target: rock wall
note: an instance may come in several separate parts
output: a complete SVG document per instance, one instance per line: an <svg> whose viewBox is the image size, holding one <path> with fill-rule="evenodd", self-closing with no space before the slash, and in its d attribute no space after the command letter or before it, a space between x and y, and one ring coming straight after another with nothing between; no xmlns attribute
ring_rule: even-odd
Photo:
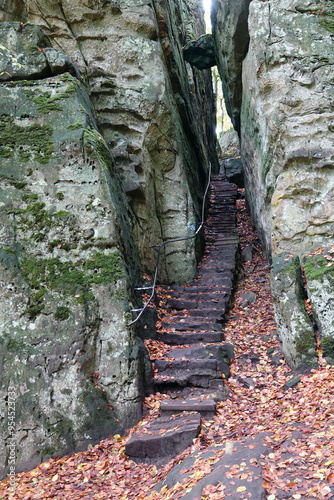
<svg viewBox="0 0 334 500"><path fill-rule="evenodd" d="M202 73L186 65L182 55L182 45L203 33L204 28L198 1L188 2L184 0L168 2L151 1L144 4L139 0L110 1L72 0L51 2L47 0L24 0L28 21L38 24L50 37L55 47L60 47L73 61L84 75L90 90L99 128L111 150L132 210L133 233L141 254L142 263L146 271L151 272L156 258L156 251L149 247L164 240L191 234L191 227L199 220L201 199L205 185L209 159L217 169L214 128L214 110L210 72ZM196 265L196 250L194 240L166 245L161 268L161 279L168 282L187 281L193 277Z"/></svg>
<svg viewBox="0 0 334 500"><path fill-rule="evenodd" d="M81 82L68 73L46 78L51 70L45 51L67 62L65 55L48 47L48 40L37 26L15 23L0 24L2 62L10 76L1 85L0 108L2 113L0 128L0 218L1 222L0 245L1 402L6 405L9 387L15 388L15 437L17 471L30 467L52 455L81 449L113 432L121 431L140 417L143 392L145 350L133 331L125 326L130 318L131 289L133 281L138 278L138 261L130 232L129 207L107 145L98 131L88 94ZM5 473L11 434L6 406L1 408L0 475Z"/></svg>
<svg viewBox="0 0 334 500"><path fill-rule="evenodd" d="M214 109L210 72L192 69L183 59L182 46L192 37L196 38L203 29L202 11L197 2L150 2L144 5L137 0L117 1L85 1L1 0L0 5L0 52L1 117L0 132L0 329L1 371L0 452L1 476L8 472L8 450L13 438L6 404L9 388L15 387L16 409L15 422L16 472L31 467L50 456L81 449L113 432L121 432L139 418L144 391L150 382L150 365L145 347L134 331L126 326L132 317L129 309L139 301L133 295L133 287L140 282L142 269L152 271L156 255L148 246L162 240L191 234L200 216L200 206L207 179L209 159L217 169L215 146ZM193 278L196 267L197 242L192 241L167 247L162 260L161 279L171 282Z"/></svg>
<svg viewBox="0 0 334 500"><path fill-rule="evenodd" d="M286 254L298 256L299 268L304 267L304 258L318 249L334 244L334 205L333 200L334 178L334 149L333 145L334 93L332 69L334 60L333 43L333 8L331 3L279 0L263 1L259 0L222 1L216 0L213 18L218 62L227 93L228 109L237 130L240 119L241 146L247 198L253 219L259 232L269 259L281 261ZM272 279L278 325L285 352L292 365L303 363L304 356L314 355L314 340L312 347L289 355L290 348L295 351L295 339L300 335L292 323L287 307L283 305L291 295L287 290L283 291L274 264ZM304 300L309 295L316 312L314 317L322 335L327 337L330 331L323 321L314 293L314 280L304 292ZM249 8L248 22L245 24L245 15ZM248 51L245 52L247 36L249 40ZM323 283L319 282L317 286L320 292ZM330 311L333 318L333 303ZM290 343L293 347L284 347Z"/></svg>

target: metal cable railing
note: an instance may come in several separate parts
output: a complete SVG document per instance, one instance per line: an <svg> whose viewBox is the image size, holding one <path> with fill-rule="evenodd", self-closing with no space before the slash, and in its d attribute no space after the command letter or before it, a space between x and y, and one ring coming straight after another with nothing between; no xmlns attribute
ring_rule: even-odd
<svg viewBox="0 0 334 500"><path fill-rule="evenodd" d="M136 309L132 309L131 312L137 313L137 317L134 320L127 324L127 327L134 325L140 318L149 305L153 299L155 292L156 284L157 280L160 261L161 253L162 248L167 244L170 243L188 240L195 238L201 230L204 224L205 210L205 203L210 184L211 178L211 169L212 171L211 163L209 163L209 172L207 185L204 193L202 206L201 217L201 222L193 235L184 237L167 240L157 245L153 245L149 248L157 248L158 252L156 264L153 281L151 286L138 287L134 289L138 291L151 290L151 295L141 308Z"/></svg>

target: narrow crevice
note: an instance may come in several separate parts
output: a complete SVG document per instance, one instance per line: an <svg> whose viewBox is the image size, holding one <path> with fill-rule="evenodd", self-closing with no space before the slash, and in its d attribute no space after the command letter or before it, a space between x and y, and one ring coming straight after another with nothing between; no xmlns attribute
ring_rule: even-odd
<svg viewBox="0 0 334 500"><path fill-rule="evenodd" d="M322 353L321 338L320 333L319 326L316 320L316 316L313 310L311 299L308 292L308 286L304 268L302 266L301 271L303 286L304 306L313 328L316 348L316 351L318 358L322 358Z"/></svg>

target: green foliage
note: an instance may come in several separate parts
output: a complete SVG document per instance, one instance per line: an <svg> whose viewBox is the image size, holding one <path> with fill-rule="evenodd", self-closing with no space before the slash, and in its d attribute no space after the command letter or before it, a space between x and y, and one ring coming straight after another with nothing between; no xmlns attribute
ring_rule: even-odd
<svg viewBox="0 0 334 500"><path fill-rule="evenodd" d="M10 179L9 181L11 185L15 187L17 189L23 189L27 184L27 183L23 181L19 181L14 179Z"/></svg>
<svg viewBox="0 0 334 500"><path fill-rule="evenodd" d="M55 258L45 259L40 259L34 256L26 256L21 263L21 268L24 276L33 288L38 289L42 286L44 286L52 290L68 295L72 295L85 293L87 285L83 271L79 269L76 265L69 261L63 262L59 259Z"/></svg>
<svg viewBox="0 0 334 500"><path fill-rule="evenodd" d="M22 354L22 352L26 353L32 352L31 346L20 340L17 340L13 338L11 338L7 346L7 350L16 354Z"/></svg>
<svg viewBox="0 0 334 500"><path fill-rule="evenodd" d="M318 4L318 8L316 10L312 10L308 7L300 11L305 12L309 12L312 14L317 16L319 24L328 31L334 35L334 16L333 5L328 2L319 1L315 2Z"/></svg>
<svg viewBox="0 0 334 500"><path fill-rule="evenodd" d="M62 110L62 106L58 103L55 101L59 100L57 96L51 97L51 94L52 93L48 92L41 96L35 97L31 100L37 105L37 110L38 112L43 114L47 114L52 111L58 111Z"/></svg>
<svg viewBox="0 0 334 500"><path fill-rule="evenodd" d="M48 242L48 248L50 252L52 252L54 248L58 247L62 249L63 250L68 251L72 248L70 244L59 239L57 239Z"/></svg>
<svg viewBox="0 0 334 500"><path fill-rule="evenodd" d="M57 212L53 215L56 217L61 218L67 217L69 214L69 212L68 211L61 210Z"/></svg>
<svg viewBox="0 0 334 500"><path fill-rule="evenodd" d="M53 150L52 134L53 130L51 126L35 124L30 126L20 126L15 123L13 118L8 116L2 116L0 124L0 157L9 158L14 156L15 152L17 152L20 160L27 161L33 156L39 163L44 164L49 162L52 157L54 149ZM27 146L28 150L22 149L22 146Z"/></svg>
<svg viewBox="0 0 334 500"><path fill-rule="evenodd" d="M115 252L110 254L106 255L102 253L96 253L92 259L86 261L85 265L85 269L90 271L94 271L90 276L91 282L96 284L113 282L120 278L124 276L124 271L123 262L119 253Z"/></svg>
<svg viewBox="0 0 334 500"><path fill-rule="evenodd" d="M43 310L45 305L43 299L46 292L45 288L41 288L30 296L29 305L26 310L26 312L30 315L28 316L34 317L38 314Z"/></svg>
<svg viewBox="0 0 334 500"><path fill-rule="evenodd" d="M63 228L64 224L63 219L70 215L69 212L61 210L55 213L50 212L45 209L45 203L38 201L38 194L27 194L22 195L22 200L27 204L27 208L17 208L9 210L8 213L15 213L16 228L24 232L30 231L33 233L30 237L36 241L44 241L48 236L51 227L58 227ZM71 244L65 241L59 240L50 241L48 246L51 251L59 244L63 250L68 250L73 247L74 237ZM73 215L71 221L67 221L67 225L69 229L74 229L74 224L76 220Z"/></svg>
<svg viewBox="0 0 334 500"><path fill-rule="evenodd" d="M52 225L52 218L50 214L45 210L45 204L37 201L31 204L30 204L24 209L20 209L15 211L16 215L17 223L18 228L24 231L29 230L33 230L37 241L42 241L45 236L45 230L50 228ZM35 201L35 198L31 199Z"/></svg>
<svg viewBox="0 0 334 500"><path fill-rule="evenodd" d="M13 179L5 175L0 175L0 180L5 180L11 185L17 189L23 189L27 184L26 182ZM1 153L0 155L1 157Z"/></svg>
<svg viewBox="0 0 334 500"><path fill-rule="evenodd" d="M312 332L305 332L302 324L300 330L302 330L302 333L296 339L296 350L299 354L306 355L307 355L309 350L311 349L315 349L316 345L315 342L314 333Z"/></svg>
<svg viewBox="0 0 334 500"><path fill-rule="evenodd" d="M66 197L65 196L63 192L58 192L57 191L56 196L58 200L62 200Z"/></svg>
<svg viewBox="0 0 334 500"><path fill-rule="evenodd" d="M94 151L98 157L99 161L107 168L111 165L112 159L110 152L103 138L99 132L95 129L91 128L85 128L83 136L84 140L84 144L88 152L89 151Z"/></svg>
<svg viewBox="0 0 334 500"><path fill-rule="evenodd" d="M41 95L32 98L32 102L34 102L37 106L37 111L43 114L47 114L52 111L59 111L63 109L62 105L58 101L71 97L78 88L74 85L69 85L64 92L61 92L51 97L51 92L45 92Z"/></svg>
<svg viewBox="0 0 334 500"><path fill-rule="evenodd" d="M38 199L38 195L34 193L30 194L24 194L22 195L22 199L23 201L28 202L32 200L37 201Z"/></svg>
<svg viewBox="0 0 334 500"><path fill-rule="evenodd" d="M6 82L6 85L19 86L24 86L29 87L37 85L35 80L17 80L19 81L11 82Z"/></svg>
<svg viewBox="0 0 334 500"><path fill-rule="evenodd" d="M319 18L319 24L324 28L330 32L334 34L334 14L332 11L331 13L327 13L327 14Z"/></svg>

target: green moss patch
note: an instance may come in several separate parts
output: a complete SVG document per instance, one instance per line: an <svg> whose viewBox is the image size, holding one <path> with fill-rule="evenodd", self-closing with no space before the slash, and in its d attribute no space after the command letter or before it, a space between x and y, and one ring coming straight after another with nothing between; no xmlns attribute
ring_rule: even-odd
<svg viewBox="0 0 334 500"><path fill-rule="evenodd" d="M307 280L323 280L324 277L328 278L334 285L334 262L328 260L322 255L313 255L306 258L304 266L305 273Z"/></svg>
<svg viewBox="0 0 334 500"><path fill-rule="evenodd" d="M333 34L334 34L334 14L332 13L319 19L319 24L324 28Z"/></svg>
<svg viewBox="0 0 334 500"><path fill-rule="evenodd" d="M328 31L334 35L334 9L332 5L328 2L321 2L317 1L317 7L315 10L313 6L299 7L297 10L301 12L306 12L311 14L317 16L319 24Z"/></svg>
<svg viewBox="0 0 334 500"><path fill-rule="evenodd" d="M70 309L66 307L62 306L58 306L54 314L55 319L62 321L67 319L70 317L71 313Z"/></svg>
<svg viewBox="0 0 334 500"><path fill-rule="evenodd" d="M29 305L26 310L29 316L34 317L38 314L41 313L45 306L44 300L43 300L45 293L46 295L46 291L43 287L30 296Z"/></svg>
<svg viewBox="0 0 334 500"><path fill-rule="evenodd" d="M20 265L22 273L31 288L38 291L31 295L29 307L27 311L30 315L37 314L43 310L43 306L42 299L44 295L39 291L48 289L73 298L79 303L85 303L94 299L94 295L90 288L92 284L104 284L113 283L124 275L124 271L123 262L118 252L107 255L96 253L90 260L73 263L69 261L62 261L58 258L42 259L28 254L21 259ZM57 319L68 319L63 317L66 313L64 308L58 308ZM41 300L37 300L37 294L40 299Z"/></svg>
<svg viewBox="0 0 334 500"><path fill-rule="evenodd" d="M20 160L27 161L33 157L37 161L42 164L48 163L52 157L54 151L53 147L52 134L53 130L51 126L47 125L40 125L36 124L29 126L20 126L15 123L13 118L8 116L2 116L0 123L0 156L6 158L12 158L16 152Z"/></svg>
<svg viewBox="0 0 334 500"><path fill-rule="evenodd" d="M300 335L296 340L296 350L299 354L306 355L310 349L315 349L316 347L315 338L313 332L304 332L300 334Z"/></svg>
<svg viewBox="0 0 334 500"><path fill-rule="evenodd" d="M17 180L16 179L12 179L7 176L0 175L0 179L6 179L10 185L11 185L17 189L23 189L27 184L26 182Z"/></svg>
<svg viewBox="0 0 334 500"><path fill-rule="evenodd" d="M124 269L123 262L119 253L115 252L107 255L100 253L96 253L94 257L85 263L85 269L90 272L89 276L90 276L91 283L97 284L114 282L118 279L124 276Z"/></svg>
<svg viewBox="0 0 334 500"><path fill-rule="evenodd" d="M21 269L23 274L32 288L37 289L41 287L45 287L51 290L67 295L82 297L84 298L88 292L87 280L83 271L75 264L69 261L63 262L56 258L44 259L40 259L34 256L27 256L21 260Z"/></svg>
<svg viewBox="0 0 334 500"><path fill-rule="evenodd" d="M34 352L33 348L28 344L22 341L11 338L7 346L8 351L20 356L24 353L25 357L28 354L33 354Z"/></svg>
<svg viewBox="0 0 334 500"><path fill-rule="evenodd" d="M51 93L47 92L41 96L35 97L31 100L37 105L37 110L38 112L43 114L47 114L52 111L58 111L62 110L62 106L57 102L55 101L59 100L58 96L51 97Z"/></svg>
<svg viewBox="0 0 334 500"><path fill-rule="evenodd" d="M67 129L72 130L81 129L79 128L84 128L82 124L83 123L72 123L74 124L70 124L67 128Z"/></svg>
<svg viewBox="0 0 334 500"><path fill-rule="evenodd" d="M112 157L103 137L101 135L96 129L90 128L85 128L83 136L84 144L88 151L94 150L99 160L104 166L108 168L112 162Z"/></svg>
<svg viewBox="0 0 334 500"><path fill-rule="evenodd" d="M64 91L51 96L51 92L45 92L41 95L36 96L31 98L32 102L34 102L37 106L37 111L42 114L47 114L53 111L61 111L64 107L58 102L73 96L77 89L77 83L73 83L67 87ZM32 93L31 91L26 91L27 96L30 97Z"/></svg>
<svg viewBox="0 0 334 500"><path fill-rule="evenodd" d="M69 212L61 210L54 213L45 209L45 203L39 201L37 194L31 193L26 193L21 196L23 202L27 204L26 208L11 208L7 212L15 214L16 228L24 232L31 231L30 239L31 238L36 241L44 241L48 239L50 228L58 227L61 231L64 226L64 220L66 219L67 227L73 232L76 228L76 219L72 214L70 222L67 218L70 214ZM58 244L64 250L69 250L75 243L74 235L72 233L71 243L58 239L49 242L48 247L51 252Z"/></svg>
<svg viewBox="0 0 334 500"><path fill-rule="evenodd" d="M63 240L59 239L56 239L49 242L48 243L48 248L51 253L55 247L56 248L57 247L62 249L63 250L68 251L72 249L71 244L70 244Z"/></svg>
<svg viewBox="0 0 334 500"><path fill-rule="evenodd" d="M25 231L29 230L33 231L34 235L34 239L38 241L42 241L51 227L53 222L52 217L45 209L45 204L35 200L35 198L27 201L33 201L33 203L28 204L27 208L23 209L14 210L16 217L17 224L17 228Z"/></svg>
<svg viewBox="0 0 334 500"><path fill-rule="evenodd" d="M330 337L324 337L326 338L322 338L321 343L323 354L323 356L328 357L334 358L334 338Z"/></svg>

